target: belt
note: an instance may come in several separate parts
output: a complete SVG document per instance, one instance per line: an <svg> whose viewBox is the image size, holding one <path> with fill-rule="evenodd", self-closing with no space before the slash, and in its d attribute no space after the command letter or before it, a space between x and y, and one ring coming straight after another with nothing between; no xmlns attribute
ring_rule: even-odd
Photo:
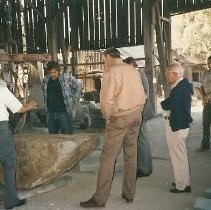
<svg viewBox="0 0 211 210"><path fill-rule="evenodd" d="M169 120L171 118L168 116L164 116L166 117L164 118Z"/></svg>

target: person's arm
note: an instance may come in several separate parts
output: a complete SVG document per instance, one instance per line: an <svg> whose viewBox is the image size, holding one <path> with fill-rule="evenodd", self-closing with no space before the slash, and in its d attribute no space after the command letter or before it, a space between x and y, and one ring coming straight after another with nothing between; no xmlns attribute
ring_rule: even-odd
<svg viewBox="0 0 211 210"><path fill-rule="evenodd" d="M18 113L24 113L29 111L33 109L36 109L37 107L37 102L33 101L32 101L30 102L29 102L23 105L22 106L17 112Z"/></svg>
<svg viewBox="0 0 211 210"><path fill-rule="evenodd" d="M16 97L6 88L3 90L3 94L6 96L3 98L2 97L2 101L7 108L13 113L23 113L31 110L32 109L37 108L37 103L33 101L25 104L26 105L22 105Z"/></svg>
<svg viewBox="0 0 211 210"><path fill-rule="evenodd" d="M176 107L180 105L180 98L178 90L172 90L169 97L165 99L165 100L161 102L162 109L166 111L168 111L174 109L174 107Z"/></svg>
<svg viewBox="0 0 211 210"><path fill-rule="evenodd" d="M71 75L69 81L72 89L73 95L73 99L76 101L80 99L80 97L82 90L82 84L79 82L78 82L76 78L72 76Z"/></svg>

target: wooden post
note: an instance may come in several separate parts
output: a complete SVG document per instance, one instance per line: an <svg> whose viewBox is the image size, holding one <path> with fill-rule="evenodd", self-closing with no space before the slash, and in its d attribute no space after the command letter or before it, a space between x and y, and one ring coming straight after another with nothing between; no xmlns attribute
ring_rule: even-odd
<svg viewBox="0 0 211 210"><path fill-rule="evenodd" d="M169 87L167 83L165 75L167 63L167 58L166 60L167 54L166 56L166 51L163 38L163 33L160 16L160 6L158 2L155 6L155 11L154 9L156 22L155 26L156 34L156 39L158 51L158 57L160 65L161 79L163 86L165 94L165 97L167 97L169 92Z"/></svg>
<svg viewBox="0 0 211 210"><path fill-rule="evenodd" d="M172 0L166 0L166 6L164 7L165 11L164 9L164 14L165 18L169 21L164 21L164 31L165 37L164 35L166 46L167 62L168 65L170 63L173 62L172 50L172 46L171 43L172 45L171 32L171 22L170 7L169 9L170 5L170 1Z"/></svg>
<svg viewBox="0 0 211 210"><path fill-rule="evenodd" d="M77 59L77 51L74 49L72 49L72 56L71 60L72 70L72 74L73 76L77 76L76 73L77 75L76 71Z"/></svg>
<svg viewBox="0 0 211 210"><path fill-rule="evenodd" d="M57 30L56 28L57 22L55 18L55 0L46 0L46 10L47 28L48 46L49 52L52 56L52 60L58 61L57 60L57 53L58 49L57 38Z"/></svg>
<svg viewBox="0 0 211 210"><path fill-rule="evenodd" d="M152 104L155 111L156 111L157 104L156 99L155 86L154 88L155 81L153 81L154 75L154 70L155 62L153 53L154 53L153 47L154 43L154 37L152 19L151 1L147 0L143 0L143 22L144 38L144 42L145 60L145 64L146 74L148 78L149 82L150 89L149 92L149 98Z"/></svg>

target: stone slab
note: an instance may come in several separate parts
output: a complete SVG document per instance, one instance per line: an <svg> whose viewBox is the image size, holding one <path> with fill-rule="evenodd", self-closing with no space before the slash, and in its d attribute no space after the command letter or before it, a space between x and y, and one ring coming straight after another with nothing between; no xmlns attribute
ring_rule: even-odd
<svg viewBox="0 0 211 210"><path fill-rule="evenodd" d="M211 188L206 189L203 193L203 197L210 199L211 199Z"/></svg>
<svg viewBox="0 0 211 210"><path fill-rule="evenodd" d="M82 133L84 134L66 135L60 135L38 134L23 134L15 136L15 140L17 153L17 185L18 189L31 189L40 185L48 182L54 178L73 168L85 157L92 152L95 147L96 143L96 136L92 134Z"/></svg>
<svg viewBox="0 0 211 210"><path fill-rule="evenodd" d="M197 197L196 203L195 201L194 208L192 209L197 210L211 210L211 199L203 198L204 197L199 197L198 199Z"/></svg>

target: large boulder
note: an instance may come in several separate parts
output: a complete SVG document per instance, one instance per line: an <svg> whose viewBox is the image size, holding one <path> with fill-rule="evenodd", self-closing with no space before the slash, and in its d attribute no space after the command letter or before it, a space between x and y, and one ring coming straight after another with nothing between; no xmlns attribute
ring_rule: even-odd
<svg viewBox="0 0 211 210"><path fill-rule="evenodd" d="M3 171L4 172L2 167L1 166L0 164L0 184L3 183L3 177L4 179L3 175Z"/></svg>
<svg viewBox="0 0 211 210"><path fill-rule="evenodd" d="M26 134L22 134L15 137L16 141L17 157L17 185L19 189L30 189L40 185L47 182L53 178L73 168L77 164L95 148L96 139L96 135L87 134L65 135L50 135Z"/></svg>

